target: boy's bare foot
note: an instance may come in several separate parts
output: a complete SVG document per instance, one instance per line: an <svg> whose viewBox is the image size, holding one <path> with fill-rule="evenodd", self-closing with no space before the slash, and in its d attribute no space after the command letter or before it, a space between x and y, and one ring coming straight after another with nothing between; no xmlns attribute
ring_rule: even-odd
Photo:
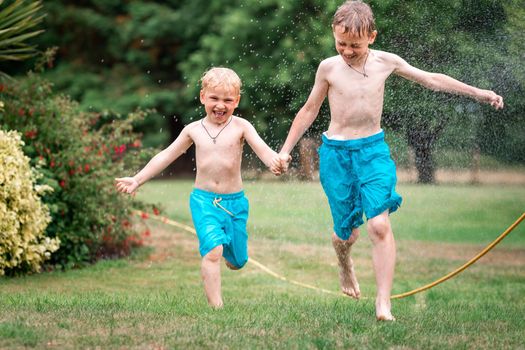
<svg viewBox="0 0 525 350"><path fill-rule="evenodd" d="M384 301L376 300L376 319L379 321L396 321L395 317L391 314L391 307L390 300L386 301Z"/></svg>
<svg viewBox="0 0 525 350"><path fill-rule="evenodd" d="M360 291L358 283L354 272L353 263L352 259L348 256L346 264L339 264L340 269L339 273L341 288L342 292L347 295L358 300L360 296Z"/></svg>
<svg viewBox="0 0 525 350"><path fill-rule="evenodd" d="M215 305L210 303L209 305L212 309L217 310L223 308L224 304L223 306L222 300L220 303Z"/></svg>

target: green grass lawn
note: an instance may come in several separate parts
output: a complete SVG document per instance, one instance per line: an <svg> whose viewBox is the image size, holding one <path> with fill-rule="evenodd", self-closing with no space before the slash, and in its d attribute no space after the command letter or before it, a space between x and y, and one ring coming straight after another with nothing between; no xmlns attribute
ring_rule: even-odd
<svg viewBox="0 0 525 350"><path fill-rule="evenodd" d="M200 260L196 237L179 229L148 220L152 235L148 243L151 247L142 249L128 259L105 261L85 269L0 280L0 348L137 348L141 349L232 348L331 349L335 348L470 349L512 349L525 347L522 334L525 327L525 224L521 225L490 253L462 274L426 292L393 302L394 323L375 322L373 300L375 285L370 254L371 245L364 231L353 252L364 300L356 301L340 296L327 295L278 280L250 264L240 271L223 270L223 291L226 307L214 312L206 304L199 273ZM404 199L401 209L391 216L397 243L398 259L393 293L401 293L433 281L464 263L495 238L525 211L525 188L521 186L437 186L402 185L397 188ZM280 182L246 182L246 193L250 200L250 256L288 278L333 291L338 291L337 265L330 243L331 222L327 202L318 183ZM160 204L166 216L183 223L192 224L187 202L192 185L191 181L155 181L144 186L138 196L142 199Z"/></svg>

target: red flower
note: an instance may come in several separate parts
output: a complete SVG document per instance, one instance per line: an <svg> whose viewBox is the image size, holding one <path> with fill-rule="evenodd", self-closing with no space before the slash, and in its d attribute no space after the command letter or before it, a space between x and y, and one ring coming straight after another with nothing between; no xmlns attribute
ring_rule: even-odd
<svg viewBox="0 0 525 350"><path fill-rule="evenodd" d="M61 180L59 183L60 187L65 188L66 184L65 180Z"/></svg>
<svg viewBox="0 0 525 350"><path fill-rule="evenodd" d="M150 216L146 213L145 212L141 212L141 218L146 219L150 218L148 217Z"/></svg>
<svg viewBox="0 0 525 350"><path fill-rule="evenodd" d="M120 154L124 153L126 149L126 145L124 144L120 144L122 145L116 146L113 147L115 154L119 155Z"/></svg>
<svg viewBox="0 0 525 350"><path fill-rule="evenodd" d="M146 230L141 234L145 237L149 237L151 234L150 230Z"/></svg>
<svg viewBox="0 0 525 350"><path fill-rule="evenodd" d="M54 168L55 167L55 163L54 160L51 160L50 165L51 168Z"/></svg>
<svg viewBox="0 0 525 350"><path fill-rule="evenodd" d="M25 112L23 108L20 108L18 112L19 116L24 116L25 114Z"/></svg>
<svg viewBox="0 0 525 350"><path fill-rule="evenodd" d="M37 131L35 130L30 130L25 132L25 136L29 139L34 139L37 135Z"/></svg>
<svg viewBox="0 0 525 350"><path fill-rule="evenodd" d="M154 215L158 216L160 214L160 210L158 208L154 207L153 206L153 211Z"/></svg>
<svg viewBox="0 0 525 350"><path fill-rule="evenodd" d="M84 172L86 173L90 171L90 166L89 164L85 164L84 167Z"/></svg>

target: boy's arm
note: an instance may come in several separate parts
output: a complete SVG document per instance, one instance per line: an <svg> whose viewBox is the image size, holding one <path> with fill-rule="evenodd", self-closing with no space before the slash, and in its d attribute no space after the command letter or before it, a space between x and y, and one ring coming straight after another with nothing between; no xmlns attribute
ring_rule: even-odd
<svg viewBox="0 0 525 350"><path fill-rule="evenodd" d="M304 106L299 111L295 117L285 142L281 150L280 154L287 158L299 140L315 120L319 112L319 110L327 94L329 85L326 78L327 72L327 64L324 60L319 66L317 71L313 88Z"/></svg>
<svg viewBox="0 0 525 350"><path fill-rule="evenodd" d="M265 165L270 168L272 168L276 165L274 163L278 156L278 154L269 147L259 135L252 124L245 119L239 118L242 124L243 128L243 136L252 149Z"/></svg>
<svg viewBox="0 0 525 350"><path fill-rule="evenodd" d="M414 67L409 64L398 56L392 55L395 62L395 66L394 73L419 84L434 91L442 91L467 96L476 99L477 101L490 104L493 108L500 109L504 107L503 98L492 91L488 90L484 90L464 83L444 74L427 72Z"/></svg>
<svg viewBox="0 0 525 350"><path fill-rule="evenodd" d="M159 173L186 151L190 147L193 142L189 134L187 125L172 144L154 156L141 171L134 176L114 179L117 181L117 189L121 192L128 193L132 193L141 185Z"/></svg>

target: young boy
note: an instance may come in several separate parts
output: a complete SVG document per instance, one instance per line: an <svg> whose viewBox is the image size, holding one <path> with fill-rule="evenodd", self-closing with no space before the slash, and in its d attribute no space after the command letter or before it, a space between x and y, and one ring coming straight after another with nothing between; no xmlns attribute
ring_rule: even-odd
<svg viewBox="0 0 525 350"><path fill-rule="evenodd" d="M332 29L338 55L323 60L318 67L313 88L305 104L296 115L280 154L282 158L282 170L287 170L289 155L295 145L316 118L323 100L328 96L331 118L328 130L322 136L323 143L319 150L320 158L320 177L323 188L328 198L334 224L335 233L332 239L340 269L340 282L343 293L355 298L360 298L360 289L353 270L353 263L350 257L350 248L359 236L359 227L363 222L363 211L367 218L367 230L373 245L372 255L377 287L376 305L376 316L378 320L393 320L390 301L395 261L395 243L388 215L400 206L402 199L395 191L396 179L396 170L381 128L381 118L385 80L393 73L436 91L444 91L467 96L489 104L498 109L504 107L502 98L493 92L472 87L445 75L423 71L412 66L395 54L368 49L377 37L372 9L360 1L347 1L338 8L333 19Z"/></svg>
<svg viewBox="0 0 525 350"><path fill-rule="evenodd" d="M232 115L240 100L241 81L233 70L226 68L212 68L203 75L199 101L204 105L206 115L203 119L193 122L186 126L172 144L152 158L144 168L134 176L116 179L116 187L120 192L132 193L141 185L153 177L184 153L194 142L196 149L196 177L193 191L190 196L190 207L199 242L199 250L202 257L201 271L205 292L210 306L217 308L223 305L221 293L220 259L223 255L228 267L235 270L243 267L248 260L246 223L248 216L249 203L244 194L241 176L241 161L244 141L245 139L257 155L275 174L279 174L280 161L277 153L270 149L260 137L253 126L245 119Z"/></svg>

